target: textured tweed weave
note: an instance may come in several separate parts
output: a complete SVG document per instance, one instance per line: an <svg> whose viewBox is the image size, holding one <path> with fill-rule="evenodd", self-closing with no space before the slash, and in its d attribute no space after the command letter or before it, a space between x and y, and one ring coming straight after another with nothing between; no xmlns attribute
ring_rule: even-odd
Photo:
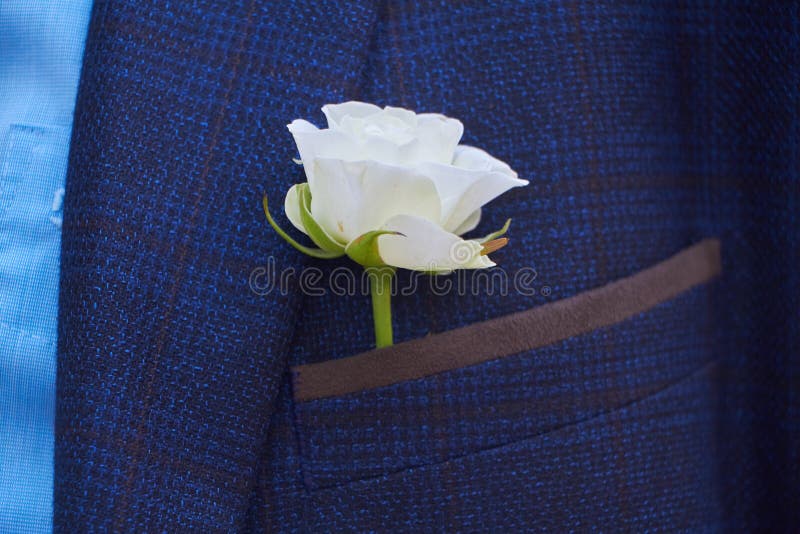
<svg viewBox="0 0 800 534"><path fill-rule="evenodd" d="M295 409L306 482L312 488L343 484L349 480L381 476L414 466L440 462L500 446L581 421L639 400L684 378L713 359L714 327L711 313L714 305L711 292L705 286L613 327L600 330L540 349L416 380L343 396L298 403ZM637 339L635 345L614 343L620 339ZM401 445L395 437L405 436Z"/></svg>
<svg viewBox="0 0 800 534"><path fill-rule="evenodd" d="M65 532L81 531L88 526L116 531L207 531L236 529L244 521L275 394L281 382L299 301L295 294L259 298L248 290L248 275L272 253L280 265L301 264L301 256L266 229L259 204L263 191L278 199L301 172L290 160L296 153L284 126L292 117L311 116L324 101L338 101L359 82L365 48L362 39L376 16L372 8L312 2L305 6L268 2L226 2L97 2L91 21L78 100L67 184L63 241L56 442L55 525ZM321 10L326 13L324 25L316 22Z"/></svg>
<svg viewBox="0 0 800 534"><path fill-rule="evenodd" d="M94 6L77 108L64 215L56 436L55 524L58 530L172 531L479 530L513 528L590 529L784 530L796 523L800 485L798 377L799 251L798 6L790 3L636 2L245 2L213 0L159 3L113 0ZM307 262L266 229L257 203L264 189L275 199L302 176L285 123L300 116L321 124L320 104L352 98L445 113L465 121L465 140L509 162L532 185L505 195L487 210L479 230L489 232L512 215L511 243L495 257L509 272L527 265L537 271L538 295L434 295L426 288L394 300L396 338L412 339L564 298L636 272L708 236L722 239L722 279L624 324L506 361L394 388L387 397L365 396L294 409L287 366L339 358L372 348L368 297L255 295L247 289L248 274L272 253L279 268L306 263L328 272L344 262ZM546 392L521 379L529 371L555 391L551 404L538 411ZM630 403L604 403L599 391L616 392ZM400 405L379 423L371 417Z"/></svg>
<svg viewBox="0 0 800 534"><path fill-rule="evenodd" d="M668 389L617 411L531 439L525 439L450 461L408 470L377 479L366 480L315 494L318 514L308 531L339 530L377 528L400 528L405 531L476 532L599 530L640 532L659 526L664 530L698 532L717 530L721 521L714 467L705 461L715 452L714 420L718 366L710 364ZM414 503L411 509L396 503Z"/></svg>

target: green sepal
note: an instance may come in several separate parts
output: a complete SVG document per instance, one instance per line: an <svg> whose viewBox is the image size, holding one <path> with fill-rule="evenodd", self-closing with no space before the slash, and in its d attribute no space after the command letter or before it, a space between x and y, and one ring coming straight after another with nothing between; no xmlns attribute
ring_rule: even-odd
<svg viewBox="0 0 800 534"><path fill-rule="evenodd" d="M339 257L345 254L345 247L339 243L333 238L315 221L310 212L311 200L311 195L308 183L297 184L298 191L299 211L301 220L306 231L314 243L323 250L330 252L337 253Z"/></svg>
<svg viewBox="0 0 800 534"><path fill-rule="evenodd" d="M355 262L365 267L377 267L386 265L380 256L377 238L382 235L399 235L404 236L404 234L395 231L381 230L375 230L363 234L349 243L345 249L345 253Z"/></svg>
<svg viewBox="0 0 800 534"><path fill-rule="evenodd" d="M262 201L264 212L269 223L276 232L288 243L293 247L303 253L316 258L325 259L333 259L341 256L344 254L304 246L300 244L292 238L283 230L279 227L270 214L268 207L268 200L265 194Z"/></svg>
<svg viewBox="0 0 800 534"><path fill-rule="evenodd" d="M494 239L501 237L506 234L509 228L511 223L511 219L509 218L500 230L494 232L487 235L482 238L476 239L479 243L483 244Z"/></svg>

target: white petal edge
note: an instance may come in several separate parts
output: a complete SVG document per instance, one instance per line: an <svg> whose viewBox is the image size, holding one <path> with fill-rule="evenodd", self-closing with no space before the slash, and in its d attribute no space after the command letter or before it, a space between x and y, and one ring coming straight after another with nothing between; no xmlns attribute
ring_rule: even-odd
<svg viewBox="0 0 800 534"><path fill-rule="evenodd" d="M492 156L484 150L467 145L458 145L455 149L452 165L461 168L478 171L485 171L500 172L516 178L518 175L508 164Z"/></svg>
<svg viewBox="0 0 800 534"><path fill-rule="evenodd" d="M310 163L314 160L321 157L333 157L346 160L363 158L363 150L350 137L339 131L327 129L321 130L307 121L299 119L294 121L287 126L295 141L309 184L313 184L314 178L314 167Z"/></svg>
<svg viewBox="0 0 800 534"><path fill-rule="evenodd" d="M460 121L440 114L427 113L418 115L417 137L418 149L417 161L432 161L445 164L450 164L455 156L455 151L463 134L464 126Z"/></svg>
<svg viewBox="0 0 800 534"><path fill-rule="evenodd" d="M386 106L383 111L384 114L389 117L393 117L400 120L407 125L413 128L416 128L418 121L418 115L413 111L403 108L390 106Z"/></svg>
<svg viewBox="0 0 800 534"><path fill-rule="evenodd" d="M446 230L454 233L463 226L476 210L510 189L528 184L528 181L517 178L513 175L503 172L488 170L473 170L447 165L432 163L426 163L415 167L423 174L430 177L436 185L442 204L442 227Z"/></svg>
<svg viewBox="0 0 800 534"><path fill-rule="evenodd" d="M474 269L491 267L495 265L487 256L480 255L483 246L475 240L464 240L453 234L444 230L436 224L424 218L407 215L398 215L386 222L382 229L400 232L404 235L383 235L378 238L379 253L383 261L389 265L412 270L444 273L459 269Z"/></svg>
<svg viewBox="0 0 800 534"><path fill-rule="evenodd" d="M287 217L293 226L308 236L308 233L304 227L300 214L298 189L300 184L294 184L287 192L284 203L284 209Z"/></svg>
<svg viewBox="0 0 800 534"><path fill-rule="evenodd" d="M381 112L381 108L373 104L356 101L350 101L338 104L328 104L322 107L322 111L326 118L329 128L334 129L338 128L342 118L349 116L356 118L363 118Z"/></svg>
<svg viewBox="0 0 800 534"><path fill-rule="evenodd" d="M458 200L447 218L443 222L442 226L448 230L460 228L467 220L473 212L514 187L524 186L529 183L525 180L521 180L501 173L493 172L484 175L478 180L474 182Z"/></svg>

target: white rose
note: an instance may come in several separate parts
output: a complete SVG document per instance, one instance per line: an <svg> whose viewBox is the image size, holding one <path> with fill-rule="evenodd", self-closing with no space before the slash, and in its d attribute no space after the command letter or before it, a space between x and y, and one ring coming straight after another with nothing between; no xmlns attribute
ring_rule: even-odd
<svg viewBox="0 0 800 534"><path fill-rule="evenodd" d="M328 121L328 129L319 129L307 121L295 120L288 127L297 144L308 182L293 186L286 195L285 212L294 226L308 235L324 250L341 255L358 238L370 232L381 231L376 240L380 262L390 266L422 271L445 272L455 269L492 267L488 252L497 247L480 240L465 240L458 236L475 228L480 220L482 206L513 187L528 185L508 165L477 148L458 144L463 132L461 121L438 114L418 114L401 108L387 107L383 109L368 103L348 102L321 108Z"/></svg>

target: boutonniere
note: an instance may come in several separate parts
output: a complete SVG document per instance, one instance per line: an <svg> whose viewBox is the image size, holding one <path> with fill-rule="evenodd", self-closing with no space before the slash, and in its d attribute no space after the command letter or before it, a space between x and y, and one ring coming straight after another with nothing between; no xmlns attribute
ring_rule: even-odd
<svg viewBox="0 0 800 534"><path fill-rule="evenodd" d="M276 232L293 247L315 258L334 259L345 255L368 270L377 348L393 343L390 302L392 278L397 267L434 274L447 273L457 269L480 269L495 266L488 255L506 245L510 218L500 230L479 239L464 239L460 236L476 227L480 219L482 206L513 187L528 185L508 165L478 148L458 144L464 131L461 121L438 114L418 114L405 109L392 107L380 108L368 103L348 102L321 108L328 122L328 129L320 129L305 120L294 120L288 127L297 145L307 181L292 186L286 194L284 206L286 215L295 228L307 235L315 246L306 246L296 241L277 225L269 211L266 195L262 203L267 219Z"/></svg>

